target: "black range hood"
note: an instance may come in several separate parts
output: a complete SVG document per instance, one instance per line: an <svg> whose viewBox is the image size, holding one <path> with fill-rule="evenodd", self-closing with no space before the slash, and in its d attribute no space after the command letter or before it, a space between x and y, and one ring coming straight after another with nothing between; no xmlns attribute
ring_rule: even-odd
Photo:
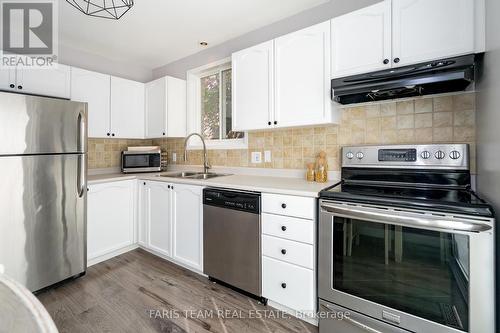
<svg viewBox="0 0 500 333"><path fill-rule="evenodd" d="M459 91L465 90L474 80L475 70L481 55L467 55L462 56L391 69L341 78L331 80L332 99L341 104L349 104L401 98Z"/></svg>

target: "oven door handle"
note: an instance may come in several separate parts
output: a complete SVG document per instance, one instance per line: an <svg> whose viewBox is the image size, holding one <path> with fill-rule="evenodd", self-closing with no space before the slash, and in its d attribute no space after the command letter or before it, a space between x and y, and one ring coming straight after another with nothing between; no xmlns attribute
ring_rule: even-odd
<svg viewBox="0 0 500 333"><path fill-rule="evenodd" d="M362 329L367 332L372 333L383 333L383 332L368 326L358 321L346 316L345 316L341 319L348 322L357 327ZM320 304L321 307L330 312L335 310L330 308L329 306L324 304Z"/></svg>
<svg viewBox="0 0 500 333"><path fill-rule="evenodd" d="M455 219L452 217L444 217L424 215L422 216L411 216L402 212L391 211L391 213L367 207L360 209L350 206L321 203L321 208L325 211L342 217L373 221L388 224L392 224L413 227L440 229L448 232L452 230L467 232L483 232L493 229L489 224L481 223L469 222L463 219Z"/></svg>

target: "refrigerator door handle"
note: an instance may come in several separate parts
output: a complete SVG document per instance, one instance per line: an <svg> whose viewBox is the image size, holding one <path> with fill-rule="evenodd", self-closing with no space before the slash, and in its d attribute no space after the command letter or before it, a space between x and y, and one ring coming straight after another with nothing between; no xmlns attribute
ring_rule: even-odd
<svg viewBox="0 0 500 333"><path fill-rule="evenodd" d="M87 133L87 124L86 115L84 111L80 111L78 117L78 142L77 140L78 148L78 152L85 153L86 153L87 149L86 147L87 139L86 141Z"/></svg>
<svg viewBox="0 0 500 333"><path fill-rule="evenodd" d="M77 181L77 193L80 198L83 197L86 191L86 187L87 179L86 181L87 170L86 155L84 154L80 154L82 155L78 155L78 160Z"/></svg>

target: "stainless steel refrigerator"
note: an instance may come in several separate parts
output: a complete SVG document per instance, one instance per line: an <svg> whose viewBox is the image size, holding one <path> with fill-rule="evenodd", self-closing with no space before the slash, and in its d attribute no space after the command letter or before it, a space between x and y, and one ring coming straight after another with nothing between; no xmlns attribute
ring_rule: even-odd
<svg viewBox="0 0 500 333"><path fill-rule="evenodd" d="M71 277L83 274L86 269L86 191L87 157L87 104L63 100L0 92L0 265L4 266L6 274L17 280L32 291L37 291Z"/></svg>

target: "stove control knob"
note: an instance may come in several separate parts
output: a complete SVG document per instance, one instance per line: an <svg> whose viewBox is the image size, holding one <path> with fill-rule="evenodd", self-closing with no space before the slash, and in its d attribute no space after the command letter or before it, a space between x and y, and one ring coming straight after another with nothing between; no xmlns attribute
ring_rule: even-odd
<svg viewBox="0 0 500 333"><path fill-rule="evenodd" d="M451 157L449 158L456 160L460 158L461 156L460 152L455 150L453 151L451 151L449 156Z"/></svg>
<svg viewBox="0 0 500 333"><path fill-rule="evenodd" d="M437 151L435 154L436 159L439 159L440 160L445 158L446 156L446 154L442 151Z"/></svg>
<svg viewBox="0 0 500 333"><path fill-rule="evenodd" d="M346 155L347 158L349 159L353 159L354 158L354 154L352 152L348 152Z"/></svg>
<svg viewBox="0 0 500 333"><path fill-rule="evenodd" d="M360 159L359 160L363 159L364 155L362 152L358 152L357 154L356 152L356 158Z"/></svg>
<svg viewBox="0 0 500 333"><path fill-rule="evenodd" d="M431 153L428 151L423 151L420 155L422 159L429 159L431 157Z"/></svg>

